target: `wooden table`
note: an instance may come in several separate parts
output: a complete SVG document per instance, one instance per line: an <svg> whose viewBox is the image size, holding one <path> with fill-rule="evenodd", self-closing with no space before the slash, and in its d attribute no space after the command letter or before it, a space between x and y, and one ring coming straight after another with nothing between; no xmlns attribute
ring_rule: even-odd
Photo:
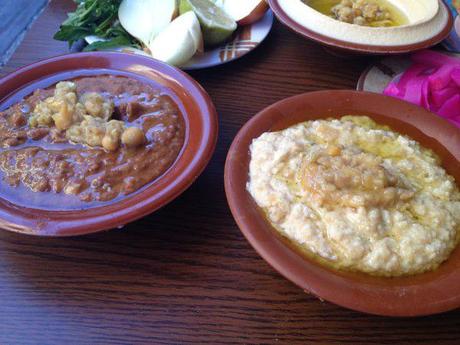
<svg viewBox="0 0 460 345"><path fill-rule="evenodd" d="M2 39L0 41L0 67L5 63L21 40L33 18L36 18L44 7L46 6L47 0L36 0L32 1L28 0L3 0L0 10L0 30Z"/></svg>
<svg viewBox="0 0 460 345"><path fill-rule="evenodd" d="M228 209L223 189L223 170L227 150L238 129L258 111L280 99L312 90L354 88L361 72L370 62L369 58L344 59L330 55L316 44L303 40L276 22L268 39L254 52L240 60L218 67L191 73L212 96L219 114L220 134L217 148L211 163L195 184L179 198L159 211L121 229L88 236L72 238L37 238L0 231L0 344L306 344L310 343L335 344L460 344L460 310L436 316L408 319L399 319L371 316L347 310L320 300L304 292L282 277L257 255L240 233ZM52 35L73 5L70 0L54 0L38 20L8 64L0 71L3 75L21 66L43 58L67 52L67 44L51 40Z"/></svg>

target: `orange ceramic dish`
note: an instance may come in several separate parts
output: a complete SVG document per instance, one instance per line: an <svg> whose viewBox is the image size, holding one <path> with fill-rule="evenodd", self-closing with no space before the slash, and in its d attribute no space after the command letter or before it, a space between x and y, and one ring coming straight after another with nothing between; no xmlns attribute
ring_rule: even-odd
<svg viewBox="0 0 460 345"><path fill-rule="evenodd" d="M411 276L392 278L377 277L365 274L335 270L321 265L297 251L291 243L283 237L272 227L246 189L250 158L249 147L252 141L264 132L281 130L304 121L329 118L338 118L345 115L366 115L381 124L390 126L392 130L407 135L425 147L432 149L442 160L442 166L460 185L460 131L446 121L421 108L399 100L376 94L352 91L323 91L299 95L279 102L265 109L255 116L240 130L233 143L228 154L225 170L225 186L227 198L233 215L245 237L264 259L283 275L303 289L321 298L351 309L369 313L393 316L415 316L443 312L460 306L460 248L456 248L450 258L434 271Z"/></svg>
<svg viewBox="0 0 460 345"><path fill-rule="evenodd" d="M76 81L77 88L86 91L87 86L103 92L117 93L106 97L126 98L128 107L132 105L134 95L129 94L129 86L139 94L139 99L146 99L136 107L145 107L146 112L133 119L126 119L128 125L136 124L146 131L148 148L124 149L119 153L107 153L101 148L93 148L65 143L58 143L54 148L52 137L34 138L0 149L18 161L30 150L39 151L43 160L49 156L55 161L56 148L71 167L66 176L74 170L82 177L84 172L75 170L94 163L100 164L104 176L114 175L113 171L122 170L128 165L122 158L139 154L141 159L133 162L133 172L139 170L137 179L152 176L128 192L93 203L54 190L55 173L46 170L37 172L49 179L37 182L48 182L53 188L49 191L31 191L20 184L7 185L5 179L0 182L3 187L0 197L0 228L34 235L63 236L82 234L118 227L154 211L178 196L196 179L207 164L213 152L217 137L217 120L214 107L208 95L194 80L179 70L152 59L140 56L120 53L102 53L98 52L66 55L42 61L23 68L0 80L0 112L25 99L36 90L41 89L34 97L51 94L49 88L61 81ZM139 166L154 164L156 160L147 156L149 152L163 161L163 165L141 173ZM7 133L15 131L27 133L48 128L42 127L28 130L26 125L8 129ZM87 157L82 164L73 164L75 154ZM22 174L27 181L34 176L32 171ZM175 133L179 134L178 140L168 140L174 137ZM171 118L161 109L169 109ZM173 145L170 155L166 145ZM15 153L15 149L23 150L25 154ZM92 154L97 155L98 159L90 159ZM46 198L60 200L47 202ZM170 127L170 134L163 130ZM36 158L33 153L29 160ZM97 192L97 198L103 195ZM39 205L35 200L42 200ZM121 163L117 167L115 161Z"/></svg>

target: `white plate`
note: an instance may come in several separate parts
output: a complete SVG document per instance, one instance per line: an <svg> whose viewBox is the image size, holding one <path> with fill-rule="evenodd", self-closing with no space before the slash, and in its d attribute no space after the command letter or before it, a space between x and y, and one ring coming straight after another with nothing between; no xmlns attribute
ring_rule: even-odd
<svg viewBox="0 0 460 345"><path fill-rule="evenodd" d="M357 91L367 91L377 93L382 93L391 81L399 76L411 65L411 59L407 56L395 56L393 57L387 57L372 65L363 72L358 82L357 87Z"/></svg>
<svg viewBox="0 0 460 345"><path fill-rule="evenodd" d="M412 63L409 55L404 55L400 56L393 56L384 58L368 67L361 75L357 85L357 91L367 91L377 93L382 93L391 81L395 80L401 76ZM441 52L445 54L460 57L460 54Z"/></svg>
<svg viewBox="0 0 460 345"><path fill-rule="evenodd" d="M223 45L205 51L204 53L196 55L184 65L180 67L185 70L192 70L205 68L223 64L239 58L245 55L256 48L268 35L271 30L273 23L273 12L269 9L261 19L255 23L248 25L239 27L231 40ZM141 50L129 47L110 48L110 50L121 51L126 51L148 56L149 55ZM89 36L85 38L86 42L90 44L101 39L96 36Z"/></svg>

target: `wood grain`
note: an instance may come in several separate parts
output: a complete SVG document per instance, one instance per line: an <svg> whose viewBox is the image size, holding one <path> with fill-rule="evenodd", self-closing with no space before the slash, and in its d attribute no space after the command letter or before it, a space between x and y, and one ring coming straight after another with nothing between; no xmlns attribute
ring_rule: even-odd
<svg viewBox="0 0 460 345"><path fill-rule="evenodd" d="M47 0L37 0L33 1L25 0L3 0L1 9L0 10L0 31L2 34L2 38L0 41L0 67L5 62L13 51L19 44L33 19L37 17L39 12L45 7Z"/></svg>
<svg viewBox="0 0 460 345"><path fill-rule="evenodd" d="M0 231L0 344L311 344L459 344L460 326L460 310L428 318L396 319L371 316L347 310L320 300L302 291L278 274L260 258L244 239L234 222L228 209L223 188L223 170L226 153L234 135L243 124L261 109L282 98L307 91L325 89L354 88L360 73L370 62L370 58L344 59L327 54L320 46L297 37L277 22L268 39L255 51L240 60L218 67L191 73L211 95L219 112L220 136L216 152L209 166L193 186L176 200L159 211L123 228L89 236L61 239L29 237ZM73 5L70 0L55 0L37 22L9 63L0 73L4 74L20 66L49 56L66 53L66 44L52 40L51 35Z"/></svg>

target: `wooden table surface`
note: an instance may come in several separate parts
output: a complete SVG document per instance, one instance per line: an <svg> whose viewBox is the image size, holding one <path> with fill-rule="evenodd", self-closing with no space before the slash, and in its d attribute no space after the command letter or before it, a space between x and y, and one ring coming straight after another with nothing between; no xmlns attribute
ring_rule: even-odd
<svg viewBox="0 0 460 345"><path fill-rule="evenodd" d="M193 186L168 206L123 228L88 236L69 238L38 238L0 231L0 344L328 344L460 344L460 310L423 318L401 319L378 317L347 310L317 299L287 281L262 260L246 241L235 224L226 202L223 185L223 172L226 153L238 129L258 111L280 99L312 90L354 88L361 72L371 62L370 58L343 59L328 54L320 46L302 39L275 22L273 30L268 38L256 51L237 61L218 67L190 73L211 95L219 113L220 133L217 148L211 163ZM68 51L65 43L53 41L51 37L74 4L69 0L54 0L34 25L10 61L1 71L0 76L31 62Z"/></svg>
<svg viewBox="0 0 460 345"><path fill-rule="evenodd" d="M36 0L32 1L28 0L2 0L2 6L0 9L0 30L1 34L0 47L0 67L5 63L22 39L33 18L37 17L42 9L46 6L47 0Z"/></svg>

